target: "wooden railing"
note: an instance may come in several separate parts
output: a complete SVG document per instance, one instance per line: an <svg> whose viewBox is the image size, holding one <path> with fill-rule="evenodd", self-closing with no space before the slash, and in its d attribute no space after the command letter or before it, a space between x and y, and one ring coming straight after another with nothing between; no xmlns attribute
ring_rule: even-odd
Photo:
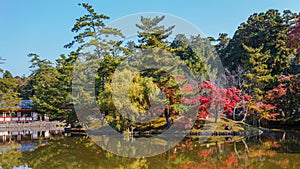
<svg viewBox="0 0 300 169"><path fill-rule="evenodd" d="M10 131L27 130L34 130L38 131L45 130L64 130L65 123L64 123L57 121L34 121L36 122L28 123L0 123L0 131Z"/></svg>

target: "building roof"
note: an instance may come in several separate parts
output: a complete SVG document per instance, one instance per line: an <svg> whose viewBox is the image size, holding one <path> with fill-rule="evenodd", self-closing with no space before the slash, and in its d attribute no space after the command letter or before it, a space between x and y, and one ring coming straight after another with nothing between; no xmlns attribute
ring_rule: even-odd
<svg viewBox="0 0 300 169"><path fill-rule="evenodd" d="M31 109L33 104L34 103L30 100L22 100L18 106L20 106L21 109Z"/></svg>
<svg viewBox="0 0 300 169"><path fill-rule="evenodd" d="M34 103L30 100L22 100L20 103L15 106L15 108L27 109L31 109L33 104ZM6 109L10 107L4 103L0 101L0 109Z"/></svg>

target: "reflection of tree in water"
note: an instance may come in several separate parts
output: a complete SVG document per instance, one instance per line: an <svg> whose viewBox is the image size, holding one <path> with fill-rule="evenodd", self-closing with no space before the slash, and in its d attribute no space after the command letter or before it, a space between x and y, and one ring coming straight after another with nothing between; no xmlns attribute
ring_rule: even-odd
<svg viewBox="0 0 300 169"><path fill-rule="evenodd" d="M109 168L117 169L128 168L147 168L151 169L164 168L189 168L193 169L202 168L229 168L275 168L300 168L299 158L299 154L295 153L283 153L289 146L288 150L292 149L291 145L300 145L291 139L291 135L287 132L285 140L280 140L282 137L282 132L278 140L273 137L261 136L242 140L222 143L220 142L209 144L201 144L195 140L189 139L184 140L168 152L148 158L136 159L121 157L105 151L92 142L87 138L71 137L67 137L60 140L50 141L49 144L38 148L31 152L19 152L13 149L6 149L2 146L0 158L0 165L4 168L13 168L13 166L27 166L30 168L42 169L53 168L59 169L62 168Z"/></svg>
<svg viewBox="0 0 300 169"><path fill-rule="evenodd" d="M88 139L86 138L65 138L58 141L52 142L48 145L44 147L40 147L33 152L28 152L24 153L23 160L28 162L28 166L32 168L42 169L53 168L59 169L61 168L65 169L70 168L97 168L101 169L114 168L124 168L124 166L134 168L147 168L147 160L143 159L133 159L120 157L105 151L100 148Z"/></svg>
<svg viewBox="0 0 300 169"><path fill-rule="evenodd" d="M19 144L11 143L12 144L8 144L0 146L0 166L4 169L10 169L16 166L21 166L23 165L21 161L22 155L23 154L15 149L21 148Z"/></svg>
<svg viewBox="0 0 300 169"><path fill-rule="evenodd" d="M252 139L242 139L244 140L229 142L231 143L216 143L215 145L211 144L211 146L204 146L199 144L189 143L193 141L188 140L184 141L175 148L169 152L167 161L164 168L190 168L194 169L201 168L221 168L225 169L236 168L272 168L276 167L283 168L299 168L300 164L298 161L299 155L295 154L286 154L277 152L274 148L279 146L277 143L272 141L268 142L264 140L263 144L258 144L254 143ZM268 147L266 147L265 144L272 144Z"/></svg>

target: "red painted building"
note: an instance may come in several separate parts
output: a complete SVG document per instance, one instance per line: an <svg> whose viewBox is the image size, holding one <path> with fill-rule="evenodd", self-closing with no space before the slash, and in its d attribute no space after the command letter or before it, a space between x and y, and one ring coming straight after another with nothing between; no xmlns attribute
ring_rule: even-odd
<svg viewBox="0 0 300 169"><path fill-rule="evenodd" d="M5 106L2 105L0 108L0 123L3 122L30 122L38 120L38 114L32 110L32 101L28 100L24 100L19 103L19 104L12 108Z"/></svg>

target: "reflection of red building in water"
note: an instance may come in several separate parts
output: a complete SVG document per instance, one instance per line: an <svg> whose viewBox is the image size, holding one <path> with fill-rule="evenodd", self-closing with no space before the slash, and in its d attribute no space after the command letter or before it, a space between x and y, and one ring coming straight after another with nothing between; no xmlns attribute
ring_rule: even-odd
<svg viewBox="0 0 300 169"><path fill-rule="evenodd" d="M22 143L31 142L35 140L42 140L49 139L51 135L52 136L56 136L54 135L61 136L63 133L63 128L58 128L55 130L51 130L45 129L40 131L32 130L23 130L5 131L0 131L0 145L6 142L16 141Z"/></svg>
<svg viewBox="0 0 300 169"><path fill-rule="evenodd" d="M28 100L23 100L19 104L12 108L4 105L6 104L1 104L0 109L0 123L3 122L30 122L38 120L38 114L32 110L32 101Z"/></svg>
<svg viewBox="0 0 300 169"><path fill-rule="evenodd" d="M50 131L48 130L44 131L0 131L0 142L4 142L12 140L16 141L27 140L34 140L39 138L37 137L49 138L50 136Z"/></svg>

